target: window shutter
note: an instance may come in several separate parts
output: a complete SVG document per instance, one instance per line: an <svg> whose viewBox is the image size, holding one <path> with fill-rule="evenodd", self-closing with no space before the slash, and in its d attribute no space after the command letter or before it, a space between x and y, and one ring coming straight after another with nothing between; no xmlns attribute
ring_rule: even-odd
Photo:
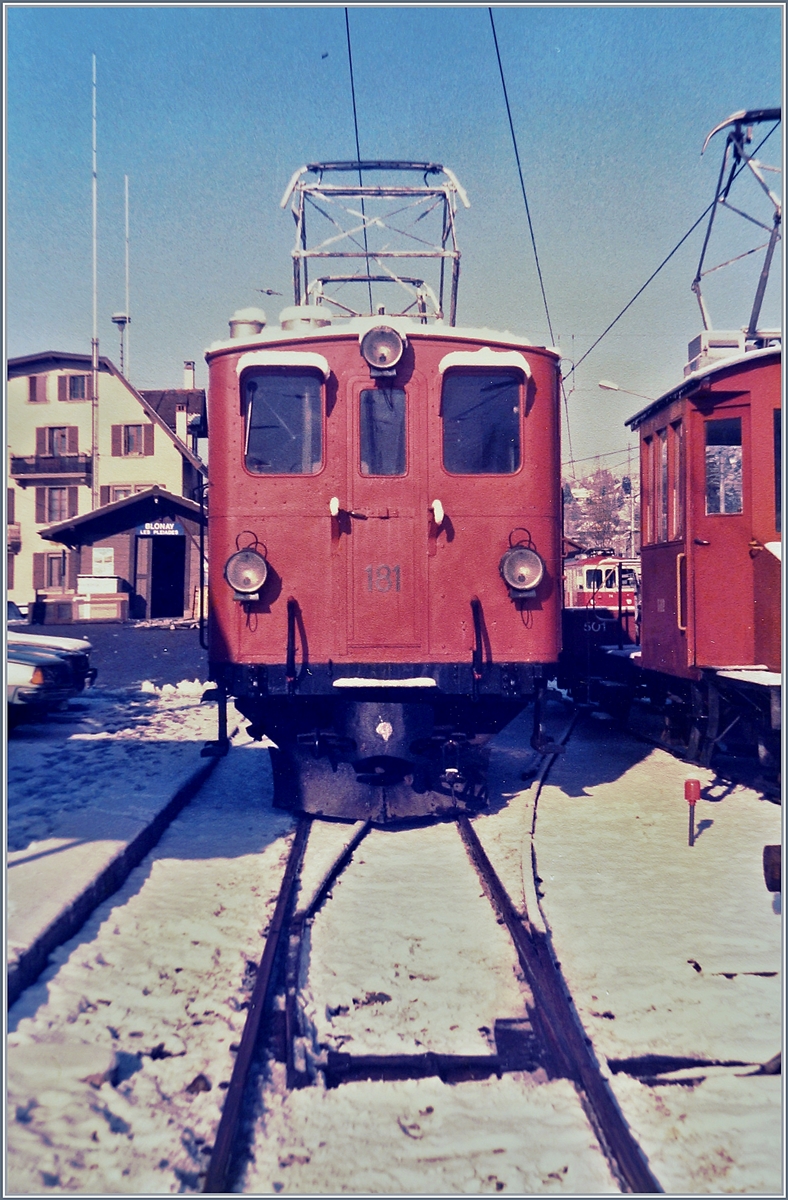
<svg viewBox="0 0 788 1200"><path fill-rule="evenodd" d="M100 488L100 505L103 506L110 502L110 490L109 486L103 485Z"/></svg>
<svg viewBox="0 0 788 1200"><path fill-rule="evenodd" d="M42 487L35 488L35 518L36 522L42 524L46 522L46 488Z"/></svg>
<svg viewBox="0 0 788 1200"><path fill-rule="evenodd" d="M68 377L62 375L58 377L58 401L68 401Z"/></svg>
<svg viewBox="0 0 788 1200"><path fill-rule="evenodd" d="M9 524L15 523L15 488L7 488L7 520Z"/></svg>
<svg viewBox="0 0 788 1200"><path fill-rule="evenodd" d="M45 456L47 453L47 427L38 427L36 430L36 455L41 456Z"/></svg>
<svg viewBox="0 0 788 1200"><path fill-rule="evenodd" d="M69 426L67 429L67 453L76 455L79 451L79 429L75 426Z"/></svg>
<svg viewBox="0 0 788 1200"><path fill-rule="evenodd" d="M78 515L78 489L75 485L74 487L68 487L68 517L71 518Z"/></svg>
<svg viewBox="0 0 788 1200"><path fill-rule="evenodd" d="M79 551L69 551L67 559L67 586L68 590L75 591L77 587L77 577L79 570L79 564L80 556Z"/></svg>
<svg viewBox="0 0 788 1200"><path fill-rule="evenodd" d="M35 591L42 590L45 586L45 573L46 555L43 553L34 553L33 558L33 587Z"/></svg>
<svg viewBox="0 0 788 1200"><path fill-rule="evenodd" d="M15 564L15 555L9 551L7 553L7 563L6 586L8 590L13 590L14 586Z"/></svg>
<svg viewBox="0 0 788 1200"><path fill-rule="evenodd" d="M122 425L114 425L111 427L112 457L118 457L122 456Z"/></svg>
<svg viewBox="0 0 788 1200"><path fill-rule="evenodd" d="M93 375L92 372L86 376L86 384L85 389L86 399L92 402L93 398Z"/></svg>
<svg viewBox="0 0 788 1200"><path fill-rule="evenodd" d="M28 398L30 403L36 403L38 399L39 388L38 387L38 380L37 376L33 375L29 377L29 394Z"/></svg>
<svg viewBox="0 0 788 1200"><path fill-rule="evenodd" d="M144 444L143 454L146 456L150 456L154 455L154 428L153 424L148 424L143 426L143 434Z"/></svg>

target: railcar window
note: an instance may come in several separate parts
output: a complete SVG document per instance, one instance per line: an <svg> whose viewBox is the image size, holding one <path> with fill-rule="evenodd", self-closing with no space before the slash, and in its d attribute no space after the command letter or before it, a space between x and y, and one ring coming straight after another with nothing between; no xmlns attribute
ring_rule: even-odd
<svg viewBox="0 0 788 1200"><path fill-rule="evenodd" d="M776 409L773 414L774 444L775 482L775 527L777 532L781 532L781 409Z"/></svg>
<svg viewBox="0 0 788 1200"><path fill-rule="evenodd" d="M447 372L443 382L441 412L443 425L443 462L449 473L464 475L489 474L511 474L519 469L521 462L520 412L520 376L518 372L505 371L455 371Z"/></svg>
<svg viewBox="0 0 788 1200"><path fill-rule="evenodd" d="M243 383L243 394L246 404L246 431L245 464L248 470L256 474L277 474L300 475L317 473L322 463L322 383L320 375L314 372L268 371L245 375Z"/></svg>
<svg viewBox="0 0 788 1200"><path fill-rule="evenodd" d="M671 493L670 516L671 523L670 536L674 540L684 536L684 499L685 477L685 458L683 428L683 422L677 421L671 427Z"/></svg>
<svg viewBox="0 0 788 1200"><path fill-rule="evenodd" d="M586 588L593 590L599 590L602 586L602 569L586 569Z"/></svg>
<svg viewBox="0 0 788 1200"><path fill-rule="evenodd" d="M734 514L742 512L742 450L741 417L706 421L705 461L706 465L706 513L710 515L721 514Z"/></svg>
<svg viewBox="0 0 788 1200"><path fill-rule="evenodd" d="M406 392L397 388L378 387L364 390L360 393L360 468L362 475L383 476L404 475L406 468Z"/></svg>
<svg viewBox="0 0 788 1200"><path fill-rule="evenodd" d="M653 442L651 437L643 439L641 472L642 486L642 500L643 512L642 529L644 543L651 543L653 539L653 478L652 474L653 462Z"/></svg>
<svg viewBox="0 0 788 1200"><path fill-rule="evenodd" d="M658 505L658 526L656 540L661 542L667 541L668 535L668 466L667 443L667 430L663 429L657 432L658 469L657 492L659 498Z"/></svg>
<svg viewBox="0 0 788 1200"><path fill-rule="evenodd" d="M622 568L622 588L632 589L637 587L637 577L634 570L630 568Z"/></svg>
<svg viewBox="0 0 788 1200"><path fill-rule="evenodd" d="M616 571L615 568L605 570L605 589L617 589Z"/></svg>

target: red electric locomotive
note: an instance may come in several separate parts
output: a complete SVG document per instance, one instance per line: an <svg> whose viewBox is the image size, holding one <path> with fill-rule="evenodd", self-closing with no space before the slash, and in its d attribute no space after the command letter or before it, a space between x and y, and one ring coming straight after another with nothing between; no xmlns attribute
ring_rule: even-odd
<svg viewBox="0 0 788 1200"><path fill-rule="evenodd" d="M705 330L691 344L683 381L626 422L640 435L642 496L642 644L639 665L653 702L661 696L665 738L708 766L716 746L757 745L762 763L776 765L779 760L781 664L781 333L759 329L758 322L772 254L779 237L781 206L750 147L753 127L765 121L780 121L780 109L737 113L711 132L729 129L711 222L737 174L749 170L773 204L773 223L748 327L732 332L713 331L701 292L703 254L693 286L699 300Z"/></svg>
<svg viewBox="0 0 788 1200"><path fill-rule="evenodd" d="M459 256L454 229L457 202L468 203L456 177L438 164L364 162L309 165L294 175L282 203L291 203L297 229L294 259L295 302L272 328L257 309L235 314L229 339L209 348L210 489L209 496L210 598L209 639L211 676L251 723L253 735L271 737L276 805L329 817L385 821L479 807L486 802L484 742L541 692L559 651L561 599L558 352L503 332L455 327ZM377 303L383 284L408 301L396 311ZM322 239L307 245L306 214L312 231L325 221ZM436 282L402 272L433 267ZM404 249L392 249L392 231L405 240ZM335 274L324 273L336 258L345 260ZM448 294L448 321L444 321L444 285Z"/></svg>

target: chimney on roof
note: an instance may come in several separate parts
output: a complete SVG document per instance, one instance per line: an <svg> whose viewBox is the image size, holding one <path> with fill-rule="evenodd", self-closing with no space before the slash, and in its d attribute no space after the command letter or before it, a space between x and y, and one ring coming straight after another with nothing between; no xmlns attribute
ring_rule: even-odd
<svg viewBox="0 0 788 1200"><path fill-rule="evenodd" d="M180 441L186 444L187 440L188 416L186 403L178 402L176 406L175 418L176 422L175 432Z"/></svg>
<svg viewBox="0 0 788 1200"><path fill-rule="evenodd" d="M195 362L187 360L184 363L183 385L184 389L193 390L195 389Z"/></svg>

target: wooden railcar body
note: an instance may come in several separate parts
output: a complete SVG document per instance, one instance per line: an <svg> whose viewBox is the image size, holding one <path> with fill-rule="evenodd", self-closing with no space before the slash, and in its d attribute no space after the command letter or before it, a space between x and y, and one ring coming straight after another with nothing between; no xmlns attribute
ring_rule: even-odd
<svg viewBox="0 0 788 1200"><path fill-rule="evenodd" d="M781 350L776 345L721 361L689 376L684 382L628 422L640 435L643 521L642 538L642 667L664 673L699 681L703 670L760 667L779 673L781 658L780 586L780 494Z"/></svg>
<svg viewBox="0 0 788 1200"><path fill-rule="evenodd" d="M666 716L664 738L692 759L709 766L716 749L749 753L755 748L767 779L779 772L781 717L781 349L779 335L752 341L751 349L690 372L684 382L628 422L640 435L642 499L641 679Z"/></svg>

